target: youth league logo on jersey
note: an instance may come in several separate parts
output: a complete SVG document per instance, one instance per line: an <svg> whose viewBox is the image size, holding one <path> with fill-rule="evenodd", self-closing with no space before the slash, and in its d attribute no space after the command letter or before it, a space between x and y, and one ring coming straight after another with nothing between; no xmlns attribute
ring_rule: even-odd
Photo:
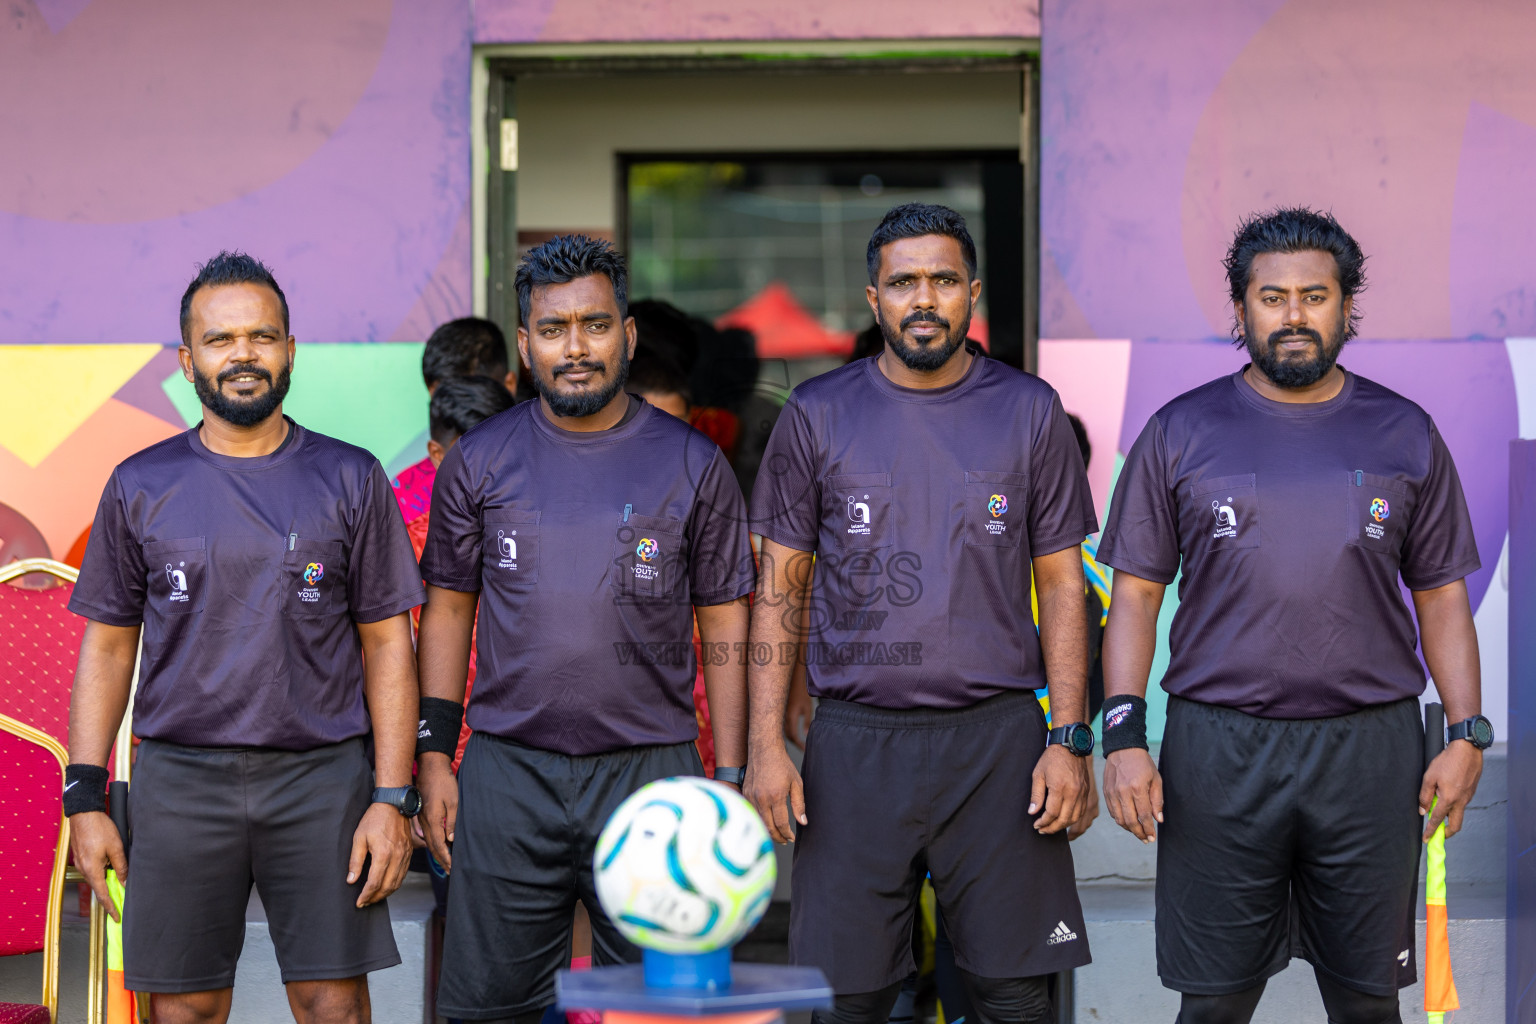
<svg viewBox="0 0 1536 1024"><path fill-rule="evenodd" d="M1229 496L1224 504L1220 499L1212 499L1211 506L1216 522L1216 528L1213 534L1213 538L1236 537L1238 524L1237 515L1231 503L1233 499Z"/></svg>
<svg viewBox="0 0 1536 1024"><path fill-rule="evenodd" d="M849 495L847 499L847 513L849 521L847 533L851 535L870 536L872 527L870 507L868 503L869 495L865 493L861 498L856 495Z"/></svg>
<svg viewBox="0 0 1536 1024"><path fill-rule="evenodd" d="M661 554L660 544L654 538L642 537L636 547L635 554L638 560L633 565L632 573L635 579L650 582L660 578L660 567L649 564Z"/></svg>
<svg viewBox="0 0 1536 1024"><path fill-rule="evenodd" d="M1376 497L1370 503L1368 511L1373 522L1365 523L1365 532L1371 539L1382 540L1386 532L1380 524L1388 519L1391 513L1388 501L1380 497Z"/></svg>
<svg viewBox="0 0 1536 1024"><path fill-rule="evenodd" d="M176 567L169 563L165 564L165 573L171 589L169 600L176 603L184 603L190 600L188 581L184 570L186 562L182 561Z"/></svg>
<svg viewBox="0 0 1536 1024"><path fill-rule="evenodd" d="M310 562L305 567L301 575L302 579L306 586L300 588L298 592L299 599L302 603L315 604L320 601L321 593L318 585L325 576L324 563Z"/></svg>
<svg viewBox="0 0 1536 1024"><path fill-rule="evenodd" d="M1006 534L1007 524L1001 519L1008 512L1008 501L1006 496L1001 494L992 494L987 503L987 510L992 518L984 523L987 532L994 537Z"/></svg>

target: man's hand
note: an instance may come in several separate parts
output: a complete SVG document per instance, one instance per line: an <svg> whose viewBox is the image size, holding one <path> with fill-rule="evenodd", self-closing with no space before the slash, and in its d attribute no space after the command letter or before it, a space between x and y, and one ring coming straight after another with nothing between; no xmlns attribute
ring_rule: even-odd
<svg viewBox="0 0 1536 1024"><path fill-rule="evenodd" d="M756 808L774 841L791 844L795 839L790 814L802 826L807 824L802 778L781 744L776 750L770 749L750 756L743 792Z"/></svg>
<svg viewBox="0 0 1536 1024"><path fill-rule="evenodd" d="M363 870L365 858L371 857L368 875L356 904L358 909L384 899L398 889L408 871L411 849L406 819L395 807L381 803L371 803L354 834L348 869L347 884L354 884Z"/></svg>
<svg viewBox="0 0 1536 1024"><path fill-rule="evenodd" d="M1452 836L1461 830L1465 808L1475 793L1483 769L1483 753L1469 742L1457 740L1451 742L1430 764L1424 775L1418 800L1421 814L1428 817L1423 834L1424 842L1430 839L1442 821L1446 822L1446 836Z"/></svg>
<svg viewBox="0 0 1536 1024"><path fill-rule="evenodd" d="M105 871L109 866L117 874L119 881L127 881L127 860L121 836L108 814L101 812L82 812L69 817L71 847L74 861L99 901L114 921L120 921L120 914L111 897L105 877Z"/></svg>
<svg viewBox="0 0 1536 1024"><path fill-rule="evenodd" d="M417 785L423 801L423 808L417 819L424 833L428 848L446 873L451 870L451 845L454 837L459 794L448 756L438 752L424 752L419 759Z"/></svg>
<svg viewBox="0 0 1536 1024"><path fill-rule="evenodd" d="M1111 815L1118 824L1145 843L1154 842L1158 825L1163 822L1163 790L1161 777L1148 751L1140 748L1126 748L1112 753L1106 758L1105 775L1105 801Z"/></svg>
<svg viewBox="0 0 1536 1024"><path fill-rule="evenodd" d="M1086 802L1084 813L1068 830L1068 841L1075 841L1087 832L1100 813L1098 793L1094 774L1090 764L1088 774L1088 780L1089 788L1085 798Z"/></svg>
<svg viewBox="0 0 1536 1024"><path fill-rule="evenodd" d="M1028 814L1041 813L1034 826L1042 834L1051 834L1073 826L1085 812L1086 796L1090 788L1087 759L1075 756L1059 743L1047 746L1034 769Z"/></svg>

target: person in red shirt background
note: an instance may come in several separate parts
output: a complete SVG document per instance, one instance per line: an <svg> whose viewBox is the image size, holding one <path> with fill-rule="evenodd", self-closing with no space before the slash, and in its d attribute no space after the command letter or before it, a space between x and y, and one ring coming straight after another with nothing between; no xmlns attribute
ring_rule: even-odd
<svg viewBox="0 0 1536 1024"><path fill-rule="evenodd" d="M509 361L504 334L494 322L480 318L468 317L446 322L435 329L425 344L422 362L423 379L429 395L434 395L441 382L454 377L481 376L500 381L509 392L516 387L516 373L509 373ZM429 457L404 469L392 482L395 496L407 525L429 510L433 481L443 452L439 452L434 461L428 441Z"/></svg>

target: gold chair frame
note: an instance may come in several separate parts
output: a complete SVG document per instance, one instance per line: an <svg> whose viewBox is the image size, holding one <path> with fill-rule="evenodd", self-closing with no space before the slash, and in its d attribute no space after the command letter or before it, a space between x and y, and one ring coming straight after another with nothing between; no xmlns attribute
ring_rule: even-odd
<svg viewBox="0 0 1536 1024"><path fill-rule="evenodd" d="M66 816L61 833L61 842L49 911L48 954L45 958L45 996L51 1017L57 1020L58 938L64 883L85 881L77 868L65 869L69 848L68 820ZM88 1024L99 1024L103 1021L107 972L107 913L93 893L91 897L87 1013ZM115 743L114 778L120 781L129 781L132 753L132 711L139 678L139 662L136 656L128 701ZM44 572L71 583L78 582L79 570L50 558L31 558L16 561L0 567L0 584L30 573ZM67 752L52 737L0 714L0 728L9 723L41 738L61 760L61 767L69 762ZM138 655L142 656L142 633Z"/></svg>
<svg viewBox="0 0 1536 1024"><path fill-rule="evenodd" d="M56 850L51 873L44 934L43 961L42 1003L48 1010L51 1021L57 1021L60 953L59 946L63 890L69 847L69 819L61 811ZM43 748L57 759L61 779L68 760L66 750L54 738L43 732L0 713L0 732L8 733Z"/></svg>

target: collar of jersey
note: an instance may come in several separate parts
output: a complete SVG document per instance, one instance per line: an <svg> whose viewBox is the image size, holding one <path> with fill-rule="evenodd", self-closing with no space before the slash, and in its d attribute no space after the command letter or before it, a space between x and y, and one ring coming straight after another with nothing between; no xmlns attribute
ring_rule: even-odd
<svg viewBox="0 0 1536 1024"><path fill-rule="evenodd" d="M882 392L898 400L915 403L932 403L946 401L970 389L982 375L982 363L987 357L973 342L967 341L966 346L972 356L972 362L963 376L952 384L930 389L909 388L898 385L888 379L879 369L877 356L866 360L868 375Z"/></svg>
<svg viewBox="0 0 1536 1024"><path fill-rule="evenodd" d="M290 440L278 451L267 455L246 457L221 455L206 448L199 435L201 421L186 432L187 443L192 452L201 459L219 468L241 472L257 472L281 464L294 456L307 440L306 431L284 413L284 419L288 422L290 431L294 432Z"/></svg>
<svg viewBox="0 0 1536 1024"><path fill-rule="evenodd" d="M1323 402L1311 403L1286 403L1269 399L1258 393L1244 378L1246 366L1231 376L1237 393L1249 404L1260 411L1273 415L1290 418L1312 418L1330 415L1344 406L1350 399L1355 388L1356 376L1342 367L1345 375L1344 383L1337 395Z"/></svg>

